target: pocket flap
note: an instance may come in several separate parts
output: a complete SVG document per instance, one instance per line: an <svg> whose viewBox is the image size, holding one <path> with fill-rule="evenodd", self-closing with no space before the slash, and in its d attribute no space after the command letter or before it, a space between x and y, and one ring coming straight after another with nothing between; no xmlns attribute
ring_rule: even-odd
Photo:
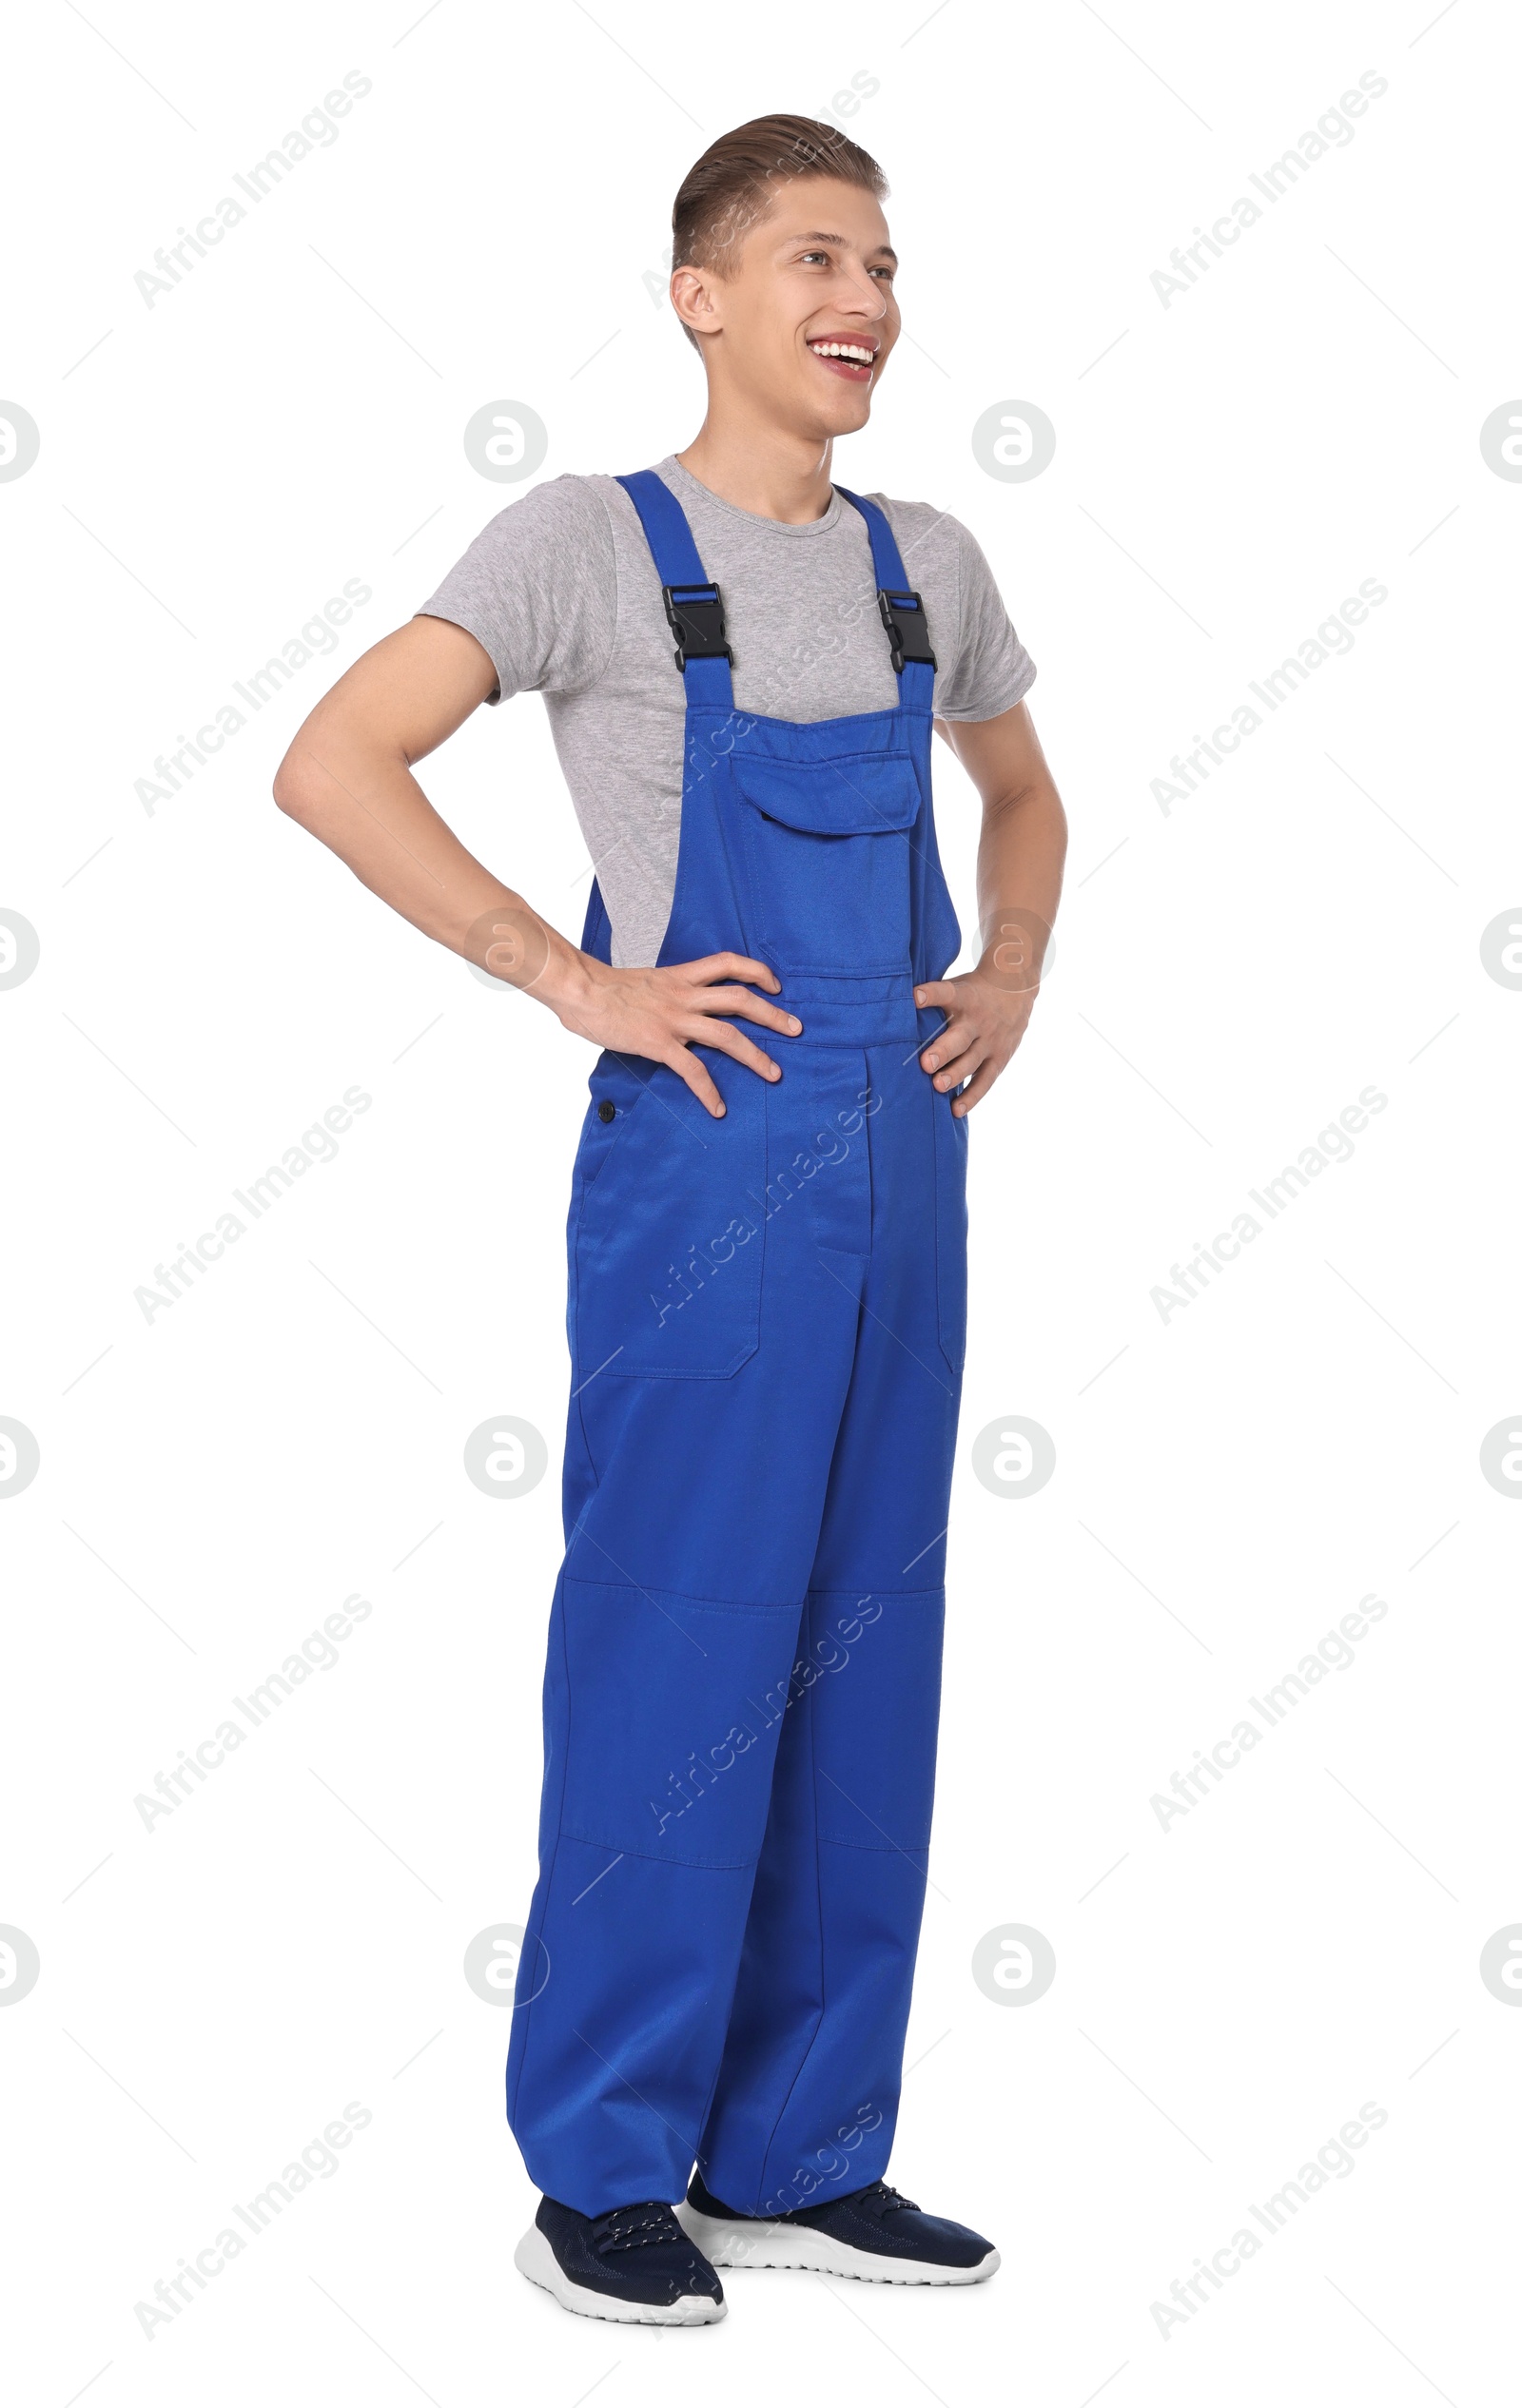
<svg viewBox="0 0 1522 2408"><path fill-rule="evenodd" d="M920 792L913 765L906 755L889 753L855 755L819 763L796 763L736 755L733 763L736 781L743 798L765 816L793 829L827 837L905 832L913 825L920 810Z"/></svg>

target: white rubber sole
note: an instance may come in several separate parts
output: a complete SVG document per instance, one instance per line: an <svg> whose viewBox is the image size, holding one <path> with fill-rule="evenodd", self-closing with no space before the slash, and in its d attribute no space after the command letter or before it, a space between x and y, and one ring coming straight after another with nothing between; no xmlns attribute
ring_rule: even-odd
<svg viewBox="0 0 1522 2408"><path fill-rule="evenodd" d="M551 2294L562 2307L575 2314L602 2321L660 2325L697 2325L721 2321L727 2312L727 2303L698 2295L688 2295L667 2306L618 2300L571 2282L561 2268L546 2237L536 2224L524 2234L515 2252L515 2265L529 2280Z"/></svg>
<svg viewBox="0 0 1522 2408"><path fill-rule="evenodd" d="M851 2246L807 2227L751 2220L728 2221L708 2217L682 2201L674 2210L684 2229L716 2269L807 2270L884 2284L946 2287L973 2285L988 2279L1002 2263L999 2251L993 2248L972 2267L956 2267L891 2258Z"/></svg>

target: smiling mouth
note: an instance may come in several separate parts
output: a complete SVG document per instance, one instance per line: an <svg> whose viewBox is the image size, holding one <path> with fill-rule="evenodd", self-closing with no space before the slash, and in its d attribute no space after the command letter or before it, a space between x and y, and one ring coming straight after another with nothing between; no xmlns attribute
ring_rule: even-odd
<svg viewBox="0 0 1522 2408"><path fill-rule="evenodd" d="M824 340L809 342L809 348L812 356L829 372L860 384L870 382L877 355L873 346L849 341Z"/></svg>

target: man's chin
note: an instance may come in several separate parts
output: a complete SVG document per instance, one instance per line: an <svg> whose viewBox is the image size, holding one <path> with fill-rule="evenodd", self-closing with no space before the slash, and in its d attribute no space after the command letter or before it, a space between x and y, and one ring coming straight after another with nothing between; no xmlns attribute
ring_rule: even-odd
<svg viewBox="0 0 1522 2408"><path fill-rule="evenodd" d="M847 388L832 407L821 411L816 397L809 415L811 435L821 440L843 437L860 430L868 422L872 394L868 390Z"/></svg>

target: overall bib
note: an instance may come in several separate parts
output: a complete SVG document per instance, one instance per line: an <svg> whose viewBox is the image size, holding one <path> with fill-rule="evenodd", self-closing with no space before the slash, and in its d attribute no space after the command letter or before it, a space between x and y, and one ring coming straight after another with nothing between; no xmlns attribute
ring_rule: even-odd
<svg viewBox="0 0 1522 2408"><path fill-rule="evenodd" d="M594 1068L570 1203L568 1330L573 1366L563 1498L567 1545L549 1626L538 1881L519 1965L508 2071L508 2117L535 2184L582 2213L684 2195L694 2161L712 2193L740 2213L774 2214L870 2184L888 2165L927 1874L939 1701L946 1531L965 1342L966 1128L917 1061L941 1019L913 1005L913 984L945 975L961 939L939 863L931 804L933 654L888 519L873 503L837 488L867 520L881 617L900 683L897 709L802 724L735 710L718 590L707 581L682 507L654 471L623 477L653 553L687 691L678 874L662 965L731 949L771 963L801 1037L733 1022L782 1065L775 1085L712 1047L698 1050L728 1108L716 1120L665 1065L604 1052ZM607 961L609 922L595 885L583 945Z"/></svg>

